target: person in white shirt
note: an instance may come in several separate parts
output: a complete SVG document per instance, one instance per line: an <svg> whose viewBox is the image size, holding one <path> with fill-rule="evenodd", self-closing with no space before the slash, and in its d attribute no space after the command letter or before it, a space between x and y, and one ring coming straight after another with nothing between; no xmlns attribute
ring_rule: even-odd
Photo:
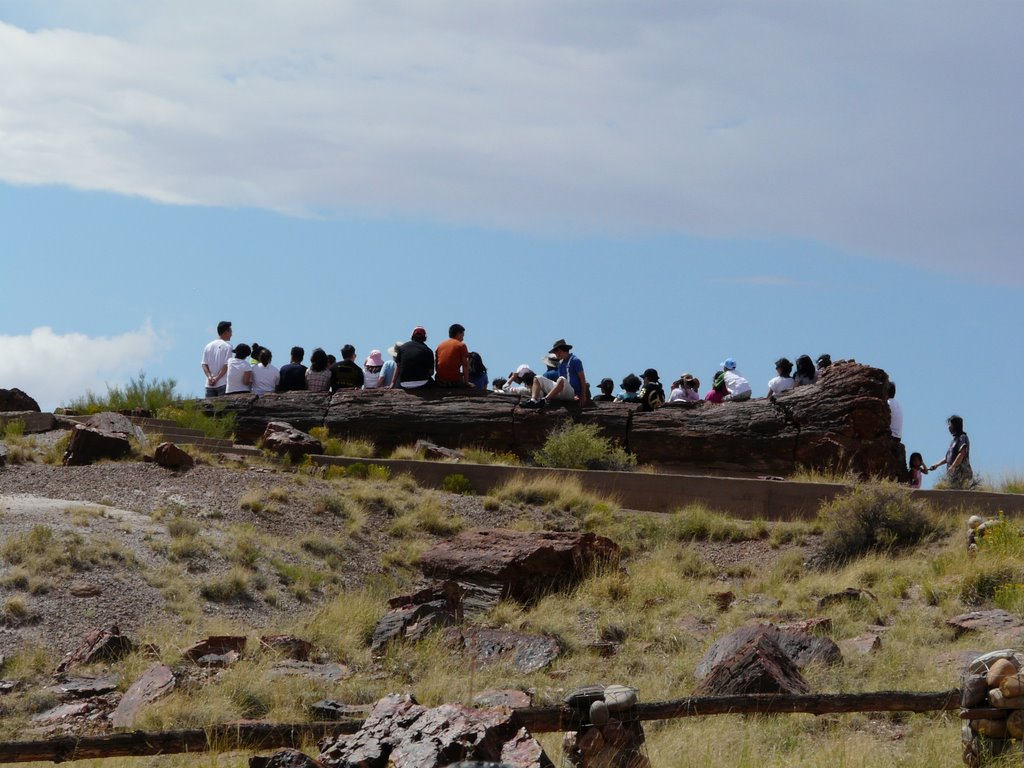
<svg viewBox="0 0 1024 768"><path fill-rule="evenodd" d="M260 364L252 369L252 392L257 395L263 395L275 392L280 381L279 369L271 363L272 359L272 352L264 346L261 350L259 357Z"/></svg>
<svg viewBox="0 0 1024 768"><path fill-rule="evenodd" d="M535 375L530 366L524 363L518 366L516 370L510 373L508 378L501 388L504 394L516 395L529 397L531 394L532 386Z"/></svg>
<svg viewBox="0 0 1024 768"><path fill-rule="evenodd" d="M903 425L903 415L901 406L897 400L895 400L896 390L895 383L890 381L888 385L888 403L891 414L891 423L890 427L892 436L900 440L902 439Z"/></svg>
<svg viewBox="0 0 1024 768"><path fill-rule="evenodd" d="M244 393L250 393L253 379L253 371L248 359L251 353L251 347L244 343L238 345L234 351L234 357L228 361L226 378L226 390L225 394Z"/></svg>
<svg viewBox="0 0 1024 768"><path fill-rule="evenodd" d="M752 389L750 383L738 372L736 360L732 358L727 358L722 364L725 380L726 387L729 393L724 399L726 401L745 401L750 399L752 395Z"/></svg>
<svg viewBox="0 0 1024 768"><path fill-rule="evenodd" d="M771 379L768 384L769 391L768 397L776 396L791 389L795 386L794 380L791 376L793 365L787 358L780 358L775 364L777 376Z"/></svg>
<svg viewBox="0 0 1024 768"><path fill-rule="evenodd" d="M230 342L232 335L232 325L230 321L221 321L217 327L218 338L207 344L204 350L201 362L201 367L206 377L205 396L212 397L225 394L226 384L227 365L233 351Z"/></svg>

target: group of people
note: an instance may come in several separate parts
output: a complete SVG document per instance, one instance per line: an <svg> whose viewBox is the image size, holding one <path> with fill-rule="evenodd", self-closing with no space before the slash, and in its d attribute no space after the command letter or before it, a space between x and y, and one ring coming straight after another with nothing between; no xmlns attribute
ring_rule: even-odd
<svg viewBox="0 0 1024 768"><path fill-rule="evenodd" d="M450 325L447 337L433 351L427 344L427 331L421 326L414 327L409 340L389 347L387 360L379 349L372 350L361 366L356 360L356 349L349 343L340 348L340 361L320 348L313 349L308 368L304 363L305 349L292 346L289 363L277 368L270 350L255 343L231 346L232 322L223 320L217 327L218 337L205 346L201 365L206 378L206 397L244 393L262 394L302 390L323 392L359 388L400 388L409 390L432 386L488 389L487 370L479 353L470 351L465 342L466 329L459 323ZM648 411L672 403L700 402L720 403L750 400L754 392L748 380L739 371L735 358L726 358L713 376L711 389L701 398L699 379L687 372L673 382L667 398L656 368L647 368L640 377L632 373L621 380L621 394L614 395L614 380L604 377L598 385L600 394L591 398L590 388L582 360L572 352L573 345L560 338L554 342L543 360L545 371L538 373L525 362L505 377L493 379L493 392L520 397L523 408L544 408L553 401L637 403ZM920 488L924 474L946 464L948 483L955 488L972 487L973 475L969 460L969 440L963 429L963 418L953 415L947 422L953 440L943 460L928 467L919 452L910 454L910 485ZM802 385L815 384L832 362L830 355L822 354L814 362L807 354L797 358L795 364L785 357L775 361L776 376L769 380L767 397L773 398ZM888 393L893 438L902 439L903 417L892 381Z"/></svg>

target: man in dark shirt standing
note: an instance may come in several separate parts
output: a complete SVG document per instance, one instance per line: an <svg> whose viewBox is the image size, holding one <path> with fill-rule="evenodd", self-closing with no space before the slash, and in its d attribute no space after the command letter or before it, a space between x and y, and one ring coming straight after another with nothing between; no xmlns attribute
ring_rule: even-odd
<svg viewBox="0 0 1024 768"><path fill-rule="evenodd" d="M341 389L363 388L364 376L362 369L355 361L356 351L353 345L347 344L340 349L342 360L334 364L331 369L331 391L335 392Z"/></svg>
<svg viewBox="0 0 1024 768"><path fill-rule="evenodd" d="M396 383L404 389L413 389L431 385L435 360L433 351L425 344L427 334L424 328L418 326L412 330L411 340L401 345L397 351L397 366L392 388Z"/></svg>
<svg viewBox="0 0 1024 768"><path fill-rule="evenodd" d="M280 379L277 391L282 392L306 390L306 385L305 375L307 368L302 362L304 355L304 348L295 345L291 350L291 362L280 368Z"/></svg>

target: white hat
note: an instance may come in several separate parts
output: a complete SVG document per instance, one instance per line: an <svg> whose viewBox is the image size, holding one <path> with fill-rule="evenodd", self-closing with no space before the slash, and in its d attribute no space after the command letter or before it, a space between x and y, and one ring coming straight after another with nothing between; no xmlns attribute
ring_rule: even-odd
<svg viewBox="0 0 1024 768"><path fill-rule="evenodd" d="M514 373L518 376L522 376L528 373L532 372L532 370L528 364L524 363L517 367Z"/></svg>

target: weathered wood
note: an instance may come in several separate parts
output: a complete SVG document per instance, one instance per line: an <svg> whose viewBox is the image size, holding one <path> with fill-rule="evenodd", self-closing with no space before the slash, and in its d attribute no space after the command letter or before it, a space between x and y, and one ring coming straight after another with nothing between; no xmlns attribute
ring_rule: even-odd
<svg viewBox="0 0 1024 768"><path fill-rule="evenodd" d="M694 697L667 701L638 704L635 710L638 720L646 721L729 714L788 714L803 713L817 715L862 712L918 712L958 710L961 692L958 688L945 691L920 693L900 691L887 691L853 694L764 694ZM548 707L515 710L521 724L533 733L555 732L574 728L579 724L573 721L574 713L566 707Z"/></svg>
<svg viewBox="0 0 1024 768"><path fill-rule="evenodd" d="M449 448L477 446L530 458L554 429L570 420L598 425L604 435L624 445L643 463L738 474L789 474L801 466L819 469L851 470L864 475L899 477L905 470L904 446L891 436L886 390L888 377L884 370L842 361L825 370L818 384L795 388L772 400L765 398L719 405L701 402L667 406L650 413L630 404L602 403L581 410L576 404L558 405L542 410L521 409L518 398L476 391L434 388L411 393L399 390L346 390L333 395L297 392L262 396L238 395L199 401L203 411L235 413L237 439L248 442L258 438L271 420L285 421L302 430L324 425L333 436L370 439L382 453L421 438Z"/></svg>
<svg viewBox="0 0 1024 768"><path fill-rule="evenodd" d="M0 742L0 764L47 761L56 763L87 759L201 752L213 749L262 749L293 746L297 747L312 739L320 739L326 736L358 732L361 721L323 723L281 724L246 722L211 726L206 729L195 729L161 732L147 732L139 731L99 736L68 736L35 741Z"/></svg>
<svg viewBox="0 0 1024 768"><path fill-rule="evenodd" d="M64 737L43 740L0 743L0 763L44 761L57 762L114 757L199 752L211 749L262 749L300 745L305 741L336 735L356 733L362 725L361 720L291 724L241 723L218 725L210 728L163 732L134 732L102 736ZM804 713L817 715L862 712L924 712L957 710L962 691L951 689L938 692L885 691L854 694L750 695L695 697L636 705L635 711L638 720L647 721L728 714L783 714ZM533 733L556 732L577 728L574 712L566 707L540 707L515 710L516 723Z"/></svg>

